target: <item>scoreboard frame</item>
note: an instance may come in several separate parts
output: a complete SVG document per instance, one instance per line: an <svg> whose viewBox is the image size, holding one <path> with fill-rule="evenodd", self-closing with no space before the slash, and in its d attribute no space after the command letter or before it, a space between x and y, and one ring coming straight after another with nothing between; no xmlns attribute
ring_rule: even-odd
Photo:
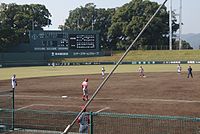
<svg viewBox="0 0 200 134"><path fill-rule="evenodd" d="M92 30L85 31L79 30L80 31L70 30L32 30L29 32L30 44L30 50L33 52L44 52L51 57L72 57L91 56L97 56L101 55L100 50L99 39L99 35L100 31Z"/></svg>

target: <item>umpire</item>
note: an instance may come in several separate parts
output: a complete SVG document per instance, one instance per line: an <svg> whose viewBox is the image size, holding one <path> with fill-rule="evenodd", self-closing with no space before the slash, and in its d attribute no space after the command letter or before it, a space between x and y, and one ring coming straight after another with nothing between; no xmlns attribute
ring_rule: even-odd
<svg viewBox="0 0 200 134"><path fill-rule="evenodd" d="M192 68L190 65L188 68L188 74L187 78L189 78L191 75L191 79L192 77L193 79Z"/></svg>

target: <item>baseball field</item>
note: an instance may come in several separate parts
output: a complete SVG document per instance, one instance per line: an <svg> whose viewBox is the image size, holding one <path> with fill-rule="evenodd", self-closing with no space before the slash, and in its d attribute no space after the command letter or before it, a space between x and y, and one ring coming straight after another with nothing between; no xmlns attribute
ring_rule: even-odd
<svg viewBox="0 0 200 134"><path fill-rule="evenodd" d="M200 73L200 68L198 64L193 64L194 78L187 78L187 69L188 65L182 65L183 71L179 76L176 72L176 64L166 65L143 65L145 72L146 78L140 78L137 71L139 65L121 65L111 77L104 86L88 108L89 111L95 111L102 110L106 112L128 113L133 114L144 114L167 115L177 115L198 117L200 113L200 107L197 106L200 104L200 93L199 89ZM0 90L8 90L11 88L10 77L15 73L17 76L18 85L16 89L16 93L15 106L16 110L25 110L23 109L40 110L69 111L80 112L80 106L85 104L81 97L82 93L81 84L85 77L89 79L89 97L93 94L102 81L101 72L101 65L95 65L93 66L59 66L53 67L49 66L45 67L33 67L3 68L0 69L1 78L0 85ZM105 65L106 73L110 71L113 66L109 65Z"/></svg>

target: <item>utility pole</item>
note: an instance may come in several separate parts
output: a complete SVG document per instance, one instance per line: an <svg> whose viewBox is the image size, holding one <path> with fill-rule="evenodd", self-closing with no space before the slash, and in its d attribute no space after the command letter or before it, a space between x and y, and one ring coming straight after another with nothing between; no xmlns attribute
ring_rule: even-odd
<svg viewBox="0 0 200 134"><path fill-rule="evenodd" d="M172 0L170 0L169 5L169 50L172 50Z"/></svg>
<svg viewBox="0 0 200 134"><path fill-rule="evenodd" d="M182 33L182 0L180 0L180 5L179 9L180 7L179 12L179 50L183 49L182 48L182 35L181 37Z"/></svg>

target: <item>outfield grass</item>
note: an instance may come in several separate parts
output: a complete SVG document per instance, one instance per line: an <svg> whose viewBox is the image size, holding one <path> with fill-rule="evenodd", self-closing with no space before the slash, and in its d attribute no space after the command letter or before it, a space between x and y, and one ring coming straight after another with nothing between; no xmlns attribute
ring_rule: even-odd
<svg viewBox="0 0 200 134"><path fill-rule="evenodd" d="M90 74L100 74L102 65L91 65L87 66L86 65L82 66L56 66L54 69L52 66L32 67L27 67L5 68L0 68L0 80L10 79L10 77L14 74L16 74L18 78L23 78L38 77L49 76L70 75L76 75L81 74L85 75ZM195 60L200 61L200 50L180 50L182 51L176 50L170 51L164 50L162 51L158 50L156 51L130 51L123 61L180 61ZM60 59L64 62L93 62L114 61L118 61L122 55L124 53L121 51L116 51L118 52L114 52L113 56L102 57L80 58L72 58ZM176 66L178 65L174 64L169 65L165 64L167 65L144 65L145 69L145 72L175 72L176 70ZM120 65L120 66L116 71L117 73L128 72L136 72L139 66L140 65ZM107 65L105 66L107 74L112 69L114 65ZM197 65L192 65L194 71L200 71L200 65L195 64ZM183 70L186 71L188 65L181 65L183 66Z"/></svg>
<svg viewBox="0 0 200 134"><path fill-rule="evenodd" d="M36 77L53 76L72 75L86 75L87 77L87 74L97 74L101 75L101 69L102 65L85 65L83 66L57 66L53 68L52 66L48 66L30 67L25 67L5 68L0 68L0 80L3 80L10 79L13 74L17 74L17 78L27 78ZM177 65L175 64L165 64L157 65L159 64L155 65L143 65L145 72L176 72L176 69ZM115 72L117 73L132 72L137 72L138 68L141 65L120 65ZM109 73L114 66L115 65L105 65L106 73ZM200 64L193 64L192 67L193 67L193 71L200 71ZM187 71L188 64L184 64L183 66L182 64L183 71Z"/></svg>
<svg viewBox="0 0 200 134"><path fill-rule="evenodd" d="M141 50L137 51L130 51L126 57L125 57L124 61L181 61L196 60L200 60L200 50L175 50L171 51L165 50L152 50L144 51ZM118 61L123 54L125 52L119 51L115 51L117 52L113 52L113 56L99 57L81 58L69 58L59 59L56 61L69 62L95 62L112 61Z"/></svg>

